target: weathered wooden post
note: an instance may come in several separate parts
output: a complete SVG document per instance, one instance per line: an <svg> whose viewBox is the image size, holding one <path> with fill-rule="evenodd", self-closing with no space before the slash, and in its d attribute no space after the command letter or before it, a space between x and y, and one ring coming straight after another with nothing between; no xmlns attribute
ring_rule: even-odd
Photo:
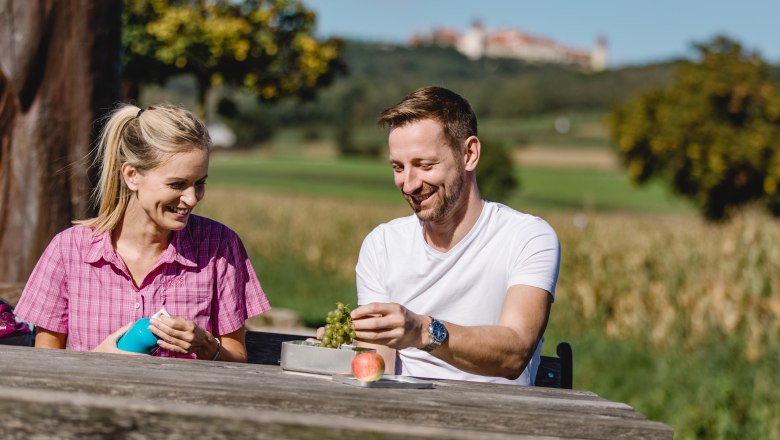
<svg viewBox="0 0 780 440"><path fill-rule="evenodd" d="M89 213L89 195L94 175L86 158L99 128L93 122L111 107L119 97L121 0L0 0L0 282L21 283L28 277L35 263L52 236L68 226L73 218L82 218Z"/></svg>

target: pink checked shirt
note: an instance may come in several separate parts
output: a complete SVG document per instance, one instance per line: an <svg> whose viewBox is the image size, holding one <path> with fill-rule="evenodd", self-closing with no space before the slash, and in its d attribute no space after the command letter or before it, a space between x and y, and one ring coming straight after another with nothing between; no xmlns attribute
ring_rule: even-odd
<svg viewBox="0 0 780 440"><path fill-rule="evenodd" d="M163 307L173 316L182 316L216 335L226 334L240 329L247 318L269 310L270 306L238 235L225 226L207 218L191 215L186 227L174 233L170 244L139 288L135 287L127 268L112 246L110 231L94 237L90 228L74 226L56 235L35 266L14 312L24 319L51 331L68 334L68 349L82 351L91 350L120 327L143 317L149 317ZM156 354L162 356L182 356L160 349Z"/></svg>

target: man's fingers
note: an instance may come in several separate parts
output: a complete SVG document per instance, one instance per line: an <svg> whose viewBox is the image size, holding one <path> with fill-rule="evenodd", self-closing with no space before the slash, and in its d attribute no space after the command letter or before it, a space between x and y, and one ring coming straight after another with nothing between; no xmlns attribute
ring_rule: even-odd
<svg viewBox="0 0 780 440"><path fill-rule="evenodd" d="M360 319L374 315L384 315L390 313L392 308L392 304L386 303L368 303L370 304L363 305L356 308L350 314L353 319Z"/></svg>
<svg viewBox="0 0 780 440"><path fill-rule="evenodd" d="M392 347L397 343L401 333L396 330L388 330L386 331L356 331L356 339L361 341L385 345Z"/></svg>

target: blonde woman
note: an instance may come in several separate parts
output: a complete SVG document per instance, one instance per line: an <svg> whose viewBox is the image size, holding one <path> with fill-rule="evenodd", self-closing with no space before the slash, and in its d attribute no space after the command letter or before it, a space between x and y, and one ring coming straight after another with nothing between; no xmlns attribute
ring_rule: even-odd
<svg viewBox="0 0 780 440"><path fill-rule="evenodd" d="M247 360L243 323L247 318L269 310L270 306L239 238L232 230L217 222L191 213L204 196L211 141L205 125L188 111L169 105L151 106L144 109L126 105L115 110L108 119L96 151L96 161L100 168L100 180L94 196L100 209L97 217L81 221L53 238L31 274L15 312L37 327L35 347L123 353L115 344L137 319L150 316L164 307L171 316L152 319L150 329L160 338L154 355L240 362Z"/></svg>

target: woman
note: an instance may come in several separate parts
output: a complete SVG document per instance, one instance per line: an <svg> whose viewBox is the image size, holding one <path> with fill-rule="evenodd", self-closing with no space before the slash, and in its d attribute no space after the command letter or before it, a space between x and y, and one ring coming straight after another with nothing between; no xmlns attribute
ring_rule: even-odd
<svg viewBox="0 0 780 440"><path fill-rule="evenodd" d="M191 213L204 195L211 140L204 124L185 109L164 105L142 109L127 105L116 109L107 121L96 152L96 162L100 167L100 179L94 195L100 209L97 217L74 222L74 226L55 236L38 262L14 312L37 326L36 347L123 353L115 344L137 319L150 316L164 307L170 315L151 319L150 330L159 337L156 355L242 362L247 360L243 325L247 318L269 310L270 306L238 236L222 224Z"/></svg>

